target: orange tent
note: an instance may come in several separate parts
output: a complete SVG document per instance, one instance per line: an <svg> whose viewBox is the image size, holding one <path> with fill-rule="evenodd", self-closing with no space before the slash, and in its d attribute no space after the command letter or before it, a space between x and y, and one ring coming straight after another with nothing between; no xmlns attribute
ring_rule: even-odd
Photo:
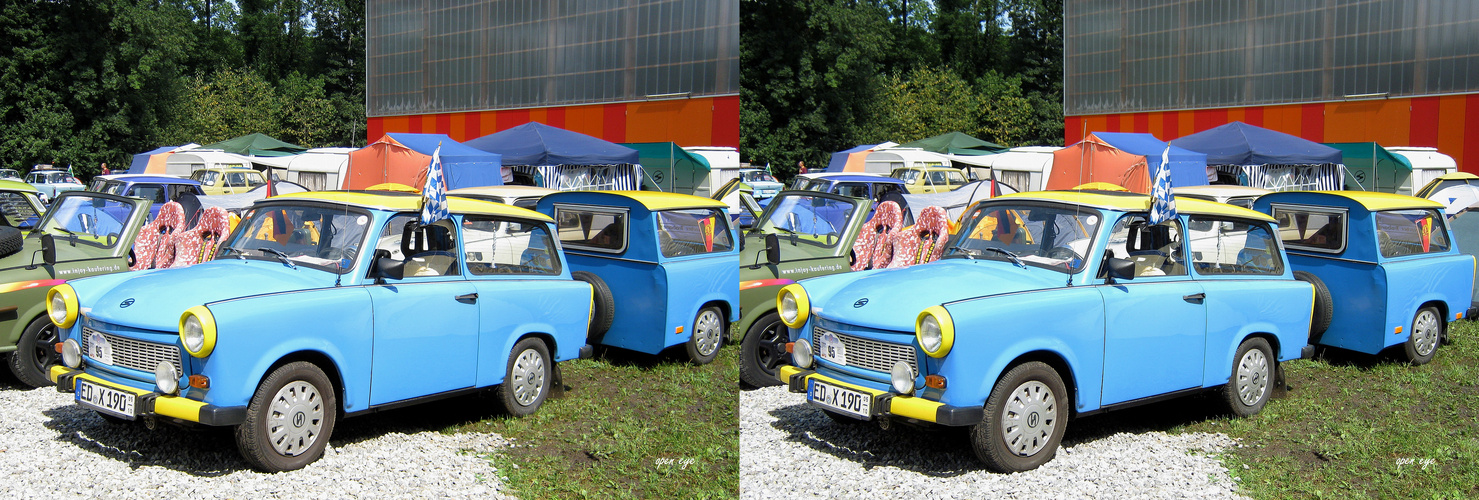
<svg viewBox="0 0 1479 500"><path fill-rule="evenodd" d="M1206 155L1168 145L1148 134L1094 132L1078 143L1054 152L1053 166L1045 187L1049 190L1067 190L1088 183L1108 183L1136 193L1149 193L1152 180L1152 167L1158 167L1162 160L1162 154L1169 148L1172 186L1206 185Z"/></svg>
<svg viewBox="0 0 1479 500"><path fill-rule="evenodd" d="M382 138L363 148L349 153L348 176L343 189L362 190L382 183L398 183L421 189L432 154L439 146L445 181L448 189L497 185L502 185L501 168L501 155L475 149L458 142L443 134L413 134L387 133Z"/></svg>

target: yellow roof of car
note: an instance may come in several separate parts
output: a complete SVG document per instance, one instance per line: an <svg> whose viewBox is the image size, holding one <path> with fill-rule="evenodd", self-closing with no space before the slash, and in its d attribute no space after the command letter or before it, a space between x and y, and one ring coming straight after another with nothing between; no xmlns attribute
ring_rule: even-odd
<svg viewBox="0 0 1479 500"><path fill-rule="evenodd" d="M39 192L35 187L28 183L21 181L5 179L0 179L0 189L24 191L29 192Z"/></svg>
<svg viewBox="0 0 1479 500"><path fill-rule="evenodd" d="M596 192L620 196L628 198L638 202L648 209L654 211L693 208L725 208L729 206L721 201L692 195L653 191L594 191Z"/></svg>
<svg viewBox="0 0 1479 500"><path fill-rule="evenodd" d="M267 199L276 200L280 199L321 201L394 211L411 211L420 210L422 205L420 196L344 191L319 191L284 194ZM533 218L548 221L553 220L543 214L525 209L487 201L455 197L448 197L449 212L461 214L481 214L514 216L524 218Z"/></svg>
<svg viewBox="0 0 1479 500"><path fill-rule="evenodd" d="M994 199L1032 199L1070 203L1129 212L1149 210L1152 197L1143 194L1107 192L1065 191L1037 191L1004 195ZM1259 212L1231 205L1184 197L1176 197L1176 208L1179 213L1188 213L1210 215L1221 215L1268 221L1275 221L1272 217Z"/></svg>
<svg viewBox="0 0 1479 500"><path fill-rule="evenodd" d="M1456 172L1454 173L1445 174L1435 178L1435 180L1448 180L1471 179L1479 179L1479 175L1466 172Z"/></svg>
<svg viewBox="0 0 1479 500"><path fill-rule="evenodd" d="M1417 208L1444 208L1443 204L1427 199L1404 195L1379 192L1355 191L1315 191L1318 193L1344 197L1357 202L1367 209L1373 211L1393 210Z"/></svg>

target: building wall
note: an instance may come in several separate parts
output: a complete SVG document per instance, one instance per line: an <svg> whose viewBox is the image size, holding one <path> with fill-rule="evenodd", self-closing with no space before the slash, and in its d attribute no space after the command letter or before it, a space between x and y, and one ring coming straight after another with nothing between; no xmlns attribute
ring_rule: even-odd
<svg viewBox="0 0 1479 500"><path fill-rule="evenodd" d="M367 141L373 142L388 132L443 133L458 141L465 141L531 122L539 122L615 142L673 142L686 146L739 146L739 96L734 96L711 97L584 105L376 117L369 117Z"/></svg>
<svg viewBox="0 0 1479 500"><path fill-rule="evenodd" d="M1235 121L1239 121L1318 142L1357 142L1374 141L1384 146L1413 146L1434 147L1455 159L1461 171L1479 173L1479 94L1452 95L1280 105L1069 116L1065 118L1065 144L1074 144L1093 131L1150 133L1163 140L1168 141Z"/></svg>

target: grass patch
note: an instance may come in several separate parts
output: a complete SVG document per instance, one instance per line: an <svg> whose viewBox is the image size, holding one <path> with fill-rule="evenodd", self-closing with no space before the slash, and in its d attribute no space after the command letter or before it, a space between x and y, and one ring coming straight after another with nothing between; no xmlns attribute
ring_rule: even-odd
<svg viewBox="0 0 1479 500"><path fill-rule="evenodd" d="M1240 440L1243 445L1224 454L1224 462L1239 483L1240 492L1258 498L1479 498L1479 323L1464 321L1450 325L1451 344L1442 346L1431 363L1415 367L1388 357L1374 357L1357 354L1331 354L1324 359L1292 361L1284 364L1292 392L1269 403L1260 415L1245 420L1212 414L1175 427L1180 432L1222 432Z"/></svg>
<svg viewBox="0 0 1479 500"><path fill-rule="evenodd" d="M725 345L714 362L699 367L680 359L599 350L596 359L560 363L567 391L563 397L548 399L537 413L520 419L498 416L450 427L449 431L496 432L518 444L490 458L506 477L505 485L521 498L732 498L738 496L739 455L737 410L738 398L738 345Z"/></svg>

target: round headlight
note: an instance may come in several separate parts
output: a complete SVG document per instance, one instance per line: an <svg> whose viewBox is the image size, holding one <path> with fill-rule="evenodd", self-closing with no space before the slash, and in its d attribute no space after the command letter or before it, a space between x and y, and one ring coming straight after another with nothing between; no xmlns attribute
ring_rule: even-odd
<svg viewBox="0 0 1479 500"><path fill-rule="evenodd" d="M167 361L162 361L156 365L154 372L157 390L162 393L168 395L175 394L179 387L179 374L173 365Z"/></svg>
<svg viewBox="0 0 1479 500"><path fill-rule="evenodd" d="M63 284L52 287L47 293L46 305L49 317L56 326L63 328L69 328L75 323L78 313L78 303L75 291L69 284Z"/></svg>
<svg viewBox="0 0 1479 500"><path fill-rule="evenodd" d="M915 386L915 377L913 371L908 364L903 361L896 361L891 370L891 384L895 392L904 395L912 394Z"/></svg>
<svg viewBox="0 0 1479 500"><path fill-rule="evenodd" d="M803 287L798 284L789 284L780 290L777 297L777 308L783 323L792 328L799 328L803 326L808 318L810 306L808 297Z"/></svg>
<svg viewBox="0 0 1479 500"><path fill-rule="evenodd" d="M212 313L204 306L194 306L181 315L179 326L179 333L182 344L188 353L198 358L204 358L212 352L216 342L216 326Z"/></svg>
<svg viewBox="0 0 1479 500"><path fill-rule="evenodd" d="M792 357L797 366L804 369L810 369L814 364L813 352L809 342L804 339L799 339L793 345Z"/></svg>
<svg viewBox="0 0 1479 500"><path fill-rule="evenodd" d="M928 355L937 358L944 357L952 348L954 335L953 320L943 306L936 306L928 307L918 315L916 321L916 337L922 350Z"/></svg>
<svg viewBox="0 0 1479 500"><path fill-rule="evenodd" d="M65 366L75 369L80 368L82 359L80 346L76 340L69 338L63 342L62 356L62 360Z"/></svg>

